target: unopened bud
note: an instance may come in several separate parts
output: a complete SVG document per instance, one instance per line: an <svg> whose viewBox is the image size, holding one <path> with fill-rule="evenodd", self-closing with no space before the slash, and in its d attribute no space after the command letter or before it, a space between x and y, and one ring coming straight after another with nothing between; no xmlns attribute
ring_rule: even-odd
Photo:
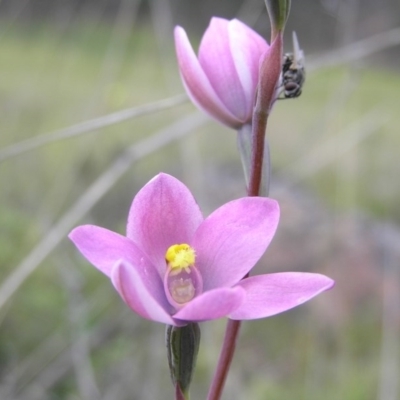
<svg viewBox="0 0 400 400"><path fill-rule="evenodd" d="M179 387L186 399L195 368L196 361L200 342L200 329L198 323L190 323L184 327L166 326L166 343L169 367L172 381L175 387Z"/></svg>
<svg viewBox="0 0 400 400"><path fill-rule="evenodd" d="M271 22L272 32L272 36L271 43L279 31L283 31L287 20L290 9L291 4L291 0L265 0L266 5L269 16Z"/></svg>

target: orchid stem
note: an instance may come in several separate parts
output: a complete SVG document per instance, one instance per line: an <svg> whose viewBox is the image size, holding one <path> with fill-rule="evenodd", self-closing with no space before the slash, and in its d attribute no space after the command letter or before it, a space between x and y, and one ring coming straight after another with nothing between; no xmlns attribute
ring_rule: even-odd
<svg viewBox="0 0 400 400"><path fill-rule="evenodd" d="M258 112L256 110L253 115L253 125L252 142L253 146L251 167L250 174L250 178L247 193L248 196L259 196L262 185L263 171L264 155L268 155L269 159L269 153L265 154L264 150L265 144L265 132L267 123L268 115L265 111ZM268 192L268 185L266 185L267 192ZM264 195L269 195L266 192Z"/></svg>
<svg viewBox="0 0 400 400"><path fill-rule="evenodd" d="M251 153L250 174L247 192L247 196L268 196L269 191L270 171L269 149L266 143L265 135L269 114L273 104L276 99L276 88L278 84L282 66L282 32L279 32L273 42L269 57L266 61L266 68L260 67L260 74L257 97L254 108L251 129ZM221 396L223 389L234 354L238 335L240 329L241 321L228 320L224 340L217 367L213 380L211 384L207 400L219 400ZM239 136L239 144L243 138ZM242 130L238 135L245 134ZM267 168L262 168L264 164ZM263 77L263 71L266 71Z"/></svg>
<svg viewBox="0 0 400 400"><path fill-rule="evenodd" d="M253 134L252 143L253 143L250 179L247 192L248 196L258 196L262 187L268 192L269 186L269 152L267 147L265 153L265 131L268 115L267 113L263 113L254 119L258 122L253 124ZM220 356L215 374L209 390L207 400L219 400L221 396L224 386L233 358L239 331L241 325L241 321L235 320L228 320ZM268 171L263 171L263 160L268 167ZM263 186L262 182L263 175L268 180ZM256 111L253 116L256 116ZM265 193L266 197L269 194Z"/></svg>
<svg viewBox="0 0 400 400"><path fill-rule="evenodd" d="M218 364L212 383L210 387L208 396L206 400L219 400L221 396L224 386L229 370L233 357L236 345L237 338L241 323L241 321L233 320L228 320L223 345L222 347Z"/></svg>

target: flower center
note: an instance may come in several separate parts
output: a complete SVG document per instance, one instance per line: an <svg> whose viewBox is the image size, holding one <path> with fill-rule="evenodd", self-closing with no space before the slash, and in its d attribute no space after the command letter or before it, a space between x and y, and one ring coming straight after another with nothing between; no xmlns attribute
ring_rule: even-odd
<svg viewBox="0 0 400 400"><path fill-rule="evenodd" d="M187 244L176 244L168 248L165 257L167 265L167 270L164 279L164 288L168 300L175 308L179 308L183 305L188 302L201 293L202 289L202 279L200 274L195 265L195 250Z"/></svg>
<svg viewBox="0 0 400 400"><path fill-rule="evenodd" d="M193 248L186 244L180 244L178 245L173 245L169 247L165 255L166 261L169 267L176 270L180 270L184 268L187 268L194 265L195 261L195 252Z"/></svg>

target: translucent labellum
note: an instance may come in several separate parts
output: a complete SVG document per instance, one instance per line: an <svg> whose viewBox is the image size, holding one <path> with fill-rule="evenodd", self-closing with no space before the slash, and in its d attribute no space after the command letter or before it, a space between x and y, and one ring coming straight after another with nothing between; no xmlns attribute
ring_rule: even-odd
<svg viewBox="0 0 400 400"><path fill-rule="evenodd" d="M176 308L179 308L190 301L195 297L202 293L202 279L200 274L194 264L195 262L195 252L193 248L186 244L172 245L168 249L165 256L168 267L164 279L164 287L169 303Z"/></svg>

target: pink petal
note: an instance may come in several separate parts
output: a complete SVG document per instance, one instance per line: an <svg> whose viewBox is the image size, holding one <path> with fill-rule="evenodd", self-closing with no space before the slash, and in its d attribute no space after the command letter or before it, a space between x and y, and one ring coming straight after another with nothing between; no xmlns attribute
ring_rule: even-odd
<svg viewBox="0 0 400 400"><path fill-rule="evenodd" d="M172 317L179 320L196 322L217 319L225 316L231 313L240 306L245 296L245 292L241 288L238 287L234 288L221 288L208 291L197 297L187 304Z"/></svg>
<svg viewBox="0 0 400 400"><path fill-rule="evenodd" d="M333 280L323 275L310 273L291 272L280 273L256 276L245 279L236 285L246 290L247 295L240 307L229 315L230 319L242 320L264 318L283 312L299 305L309 300L322 292L331 288L334 284Z"/></svg>
<svg viewBox="0 0 400 400"><path fill-rule="evenodd" d="M229 287L235 284L247 274L263 254L271 241L277 228L279 217L279 206L275 200L259 197L247 197L227 203L210 215L200 226L195 235L193 246L197 253L196 265L202 275L204 291L223 286Z"/></svg>
<svg viewBox="0 0 400 400"><path fill-rule="evenodd" d="M86 259L107 276L110 276L113 267L117 261L123 259L133 264L145 256L143 254L132 241L125 237L116 233L103 228L91 225L84 225L76 228L69 234L69 238L71 239L78 249Z"/></svg>
<svg viewBox="0 0 400 400"><path fill-rule="evenodd" d="M184 29L178 26L174 31L176 51L181 77L188 95L195 104L213 117L223 123L233 128L236 128L242 125L241 121L232 113L228 109L217 95L210 82L203 70L191 46Z"/></svg>
<svg viewBox="0 0 400 400"><path fill-rule="evenodd" d="M134 199L128 216L127 235L149 258L158 271L162 278L166 270L165 253L172 244L191 243L195 232L203 219L201 212L195 200L187 187L177 179L167 174L159 174L141 189Z"/></svg>
<svg viewBox="0 0 400 400"><path fill-rule="evenodd" d="M255 92L258 82L260 57L268 50L269 46L265 40L253 30L238 20L235 19L230 21L228 25L230 49L237 74L244 92L246 108L246 113L247 119L251 119L255 96Z"/></svg>
<svg viewBox="0 0 400 400"><path fill-rule="evenodd" d="M112 271L111 278L115 287L127 305L135 312L144 318L155 321L171 325L175 325L180 324L174 321L170 314L171 308L167 303L165 297L162 284L158 276L148 276L146 271L142 271L138 268L136 268L123 261L117 263Z"/></svg>
<svg viewBox="0 0 400 400"><path fill-rule="evenodd" d="M199 49L199 61L214 90L223 103L233 115L243 123L247 122L249 116L248 109L249 109L243 87L236 68L231 50L231 42L229 34L229 21L224 19L213 17L201 41Z"/></svg>

